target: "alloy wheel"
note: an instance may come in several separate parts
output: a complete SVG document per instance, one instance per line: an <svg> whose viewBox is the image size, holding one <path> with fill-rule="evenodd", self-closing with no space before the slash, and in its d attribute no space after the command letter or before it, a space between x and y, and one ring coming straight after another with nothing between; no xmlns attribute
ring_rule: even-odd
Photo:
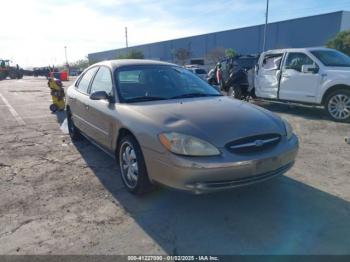
<svg viewBox="0 0 350 262"><path fill-rule="evenodd" d="M335 119L340 120L344 120L350 117L350 98L348 95L344 94L337 94L332 97L331 98L328 103L328 110L331 116Z"/></svg>
<svg viewBox="0 0 350 262"><path fill-rule="evenodd" d="M135 150L132 145L128 142L124 142L121 147L120 152L120 165L121 169L122 177L126 185L130 188L135 188L137 185L139 172L138 167L138 163L136 154Z"/></svg>

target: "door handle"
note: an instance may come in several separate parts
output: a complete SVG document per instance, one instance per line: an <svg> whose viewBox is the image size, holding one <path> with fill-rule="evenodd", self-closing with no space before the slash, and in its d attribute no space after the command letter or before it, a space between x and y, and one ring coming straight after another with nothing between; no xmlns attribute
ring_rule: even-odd
<svg viewBox="0 0 350 262"><path fill-rule="evenodd" d="M290 78L290 76L286 74L282 74L282 77L286 78Z"/></svg>

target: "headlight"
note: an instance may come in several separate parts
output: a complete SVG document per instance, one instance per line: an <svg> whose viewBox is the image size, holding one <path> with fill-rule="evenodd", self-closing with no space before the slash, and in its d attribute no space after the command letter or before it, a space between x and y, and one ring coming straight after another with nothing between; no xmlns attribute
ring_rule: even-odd
<svg viewBox="0 0 350 262"><path fill-rule="evenodd" d="M293 134L293 129L291 125L290 126L289 122L283 119L284 124L286 132L286 135L288 140L291 139L291 138Z"/></svg>
<svg viewBox="0 0 350 262"><path fill-rule="evenodd" d="M159 136L160 141L166 149L176 154L182 155L195 156L210 156L219 155L220 151L215 147L209 143L198 138L191 136L173 132L169 133L161 133Z"/></svg>

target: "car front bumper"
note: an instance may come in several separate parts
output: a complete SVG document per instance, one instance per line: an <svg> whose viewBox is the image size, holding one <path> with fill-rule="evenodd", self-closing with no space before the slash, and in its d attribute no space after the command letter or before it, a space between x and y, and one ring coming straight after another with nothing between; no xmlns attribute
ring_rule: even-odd
<svg viewBox="0 0 350 262"><path fill-rule="evenodd" d="M298 138L294 135L289 141L284 141L277 146L273 150L253 155L238 156L222 150L222 155L215 157L190 157L178 156L168 152L164 154L160 154L146 148L143 148L144 155L149 176L151 180L177 189L189 191L197 194L202 193L228 189L256 183L282 174L289 170L293 165L298 151Z"/></svg>

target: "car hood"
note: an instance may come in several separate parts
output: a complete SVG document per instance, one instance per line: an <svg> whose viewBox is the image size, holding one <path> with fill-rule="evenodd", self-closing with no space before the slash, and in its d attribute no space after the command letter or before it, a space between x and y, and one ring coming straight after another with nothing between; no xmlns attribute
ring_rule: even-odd
<svg viewBox="0 0 350 262"><path fill-rule="evenodd" d="M327 67L327 70L325 70L325 80L328 81L346 81L347 84L350 79L350 67Z"/></svg>
<svg viewBox="0 0 350 262"><path fill-rule="evenodd" d="M156 101L133 104L129 104L129 109L136 112L146 118L150 120L159 128L159 132L178 132L198 137L207 141L218 147L222 147L229 142L239 138L261 134L272 133L276 133L284 135L285 131L284 126L279 117L266 110L246 102L226 97L207 97L205 98L190 98L184 99Z"/></svg>
<svg viewBox="0 0 350 262"><path fill-rule="evenodd" d="M350 73L350 67L326 67L326 70L332 72L339 72Z"/></svg>

